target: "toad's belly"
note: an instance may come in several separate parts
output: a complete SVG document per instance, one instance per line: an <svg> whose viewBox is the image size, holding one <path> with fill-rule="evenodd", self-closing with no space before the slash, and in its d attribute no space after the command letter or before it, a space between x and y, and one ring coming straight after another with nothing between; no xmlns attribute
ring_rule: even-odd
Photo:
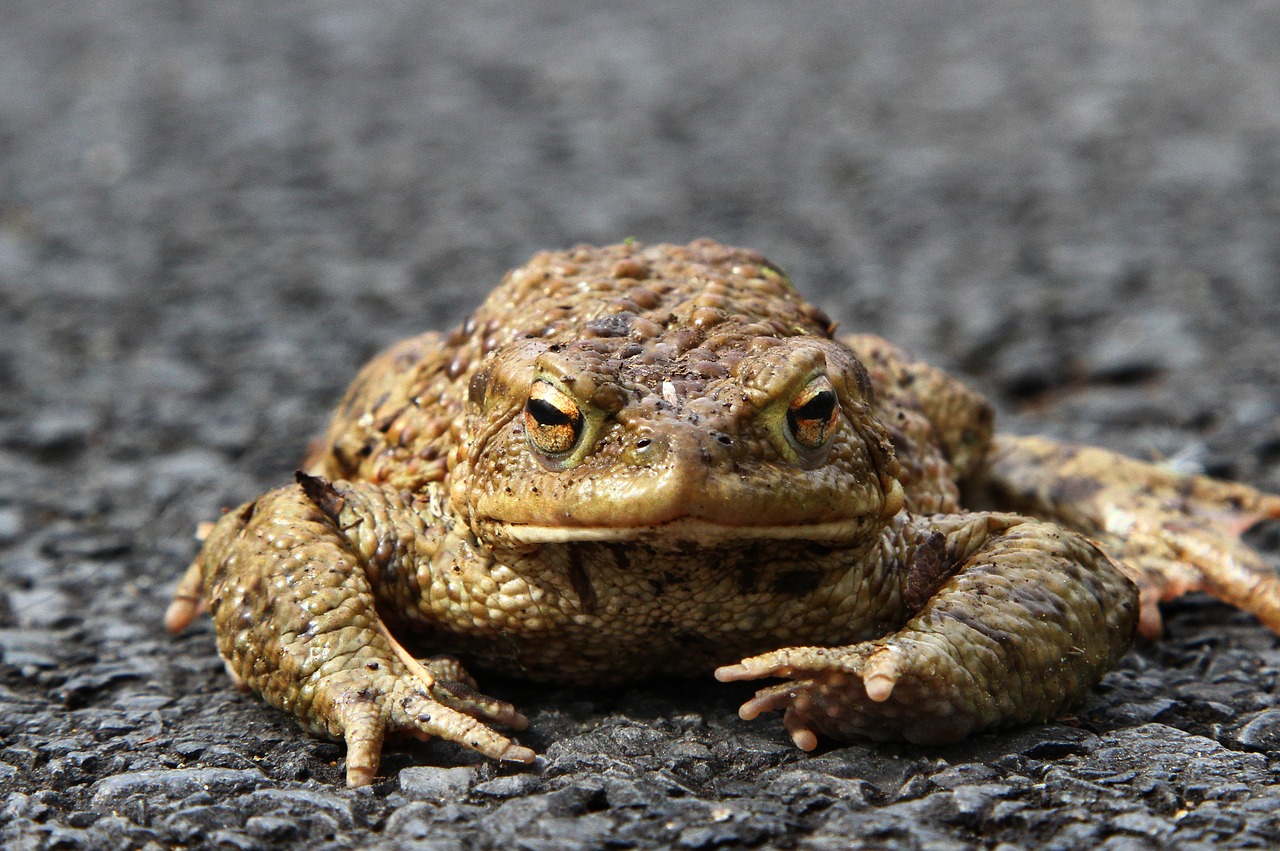
<svg viewBox="0 0 1280 851"><path fill-rule="evenodd" d="M448 592L458 598L442 607L440 587L427 586L420 607L396 625L419 636L423 650L460 655L471 666L529 679L605 685L655 675L696 675L749 655L791 645L839 645L882 635L901 623L904 612L897 584L881 560L811 542L786 541L712 550L662 549L630 543L583 543L549 546L508 558L496 557L433 575L454 576Z"/></svg>

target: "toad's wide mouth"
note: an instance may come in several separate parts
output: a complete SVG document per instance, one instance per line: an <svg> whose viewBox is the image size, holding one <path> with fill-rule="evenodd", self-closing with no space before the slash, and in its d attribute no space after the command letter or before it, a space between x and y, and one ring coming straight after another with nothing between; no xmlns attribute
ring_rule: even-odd
<svg viewBox="0 0 1280 851"><path fill-rule="evenodd" d="M547 544L583 542L633 541L646 543L693 542L701 544L757 540L795 540L846 541L858 538L865 534L869 519L865 517L806 524L780 525L729 525L692 517L683 517L661 523L642 526L552 526L529 524L495 523L494 531L503 538L519 544Z"/></svg>

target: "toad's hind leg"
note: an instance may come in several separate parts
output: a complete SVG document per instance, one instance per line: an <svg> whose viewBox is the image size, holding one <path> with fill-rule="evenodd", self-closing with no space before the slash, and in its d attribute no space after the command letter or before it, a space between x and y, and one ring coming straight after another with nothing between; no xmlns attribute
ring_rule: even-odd
<svg viewBox="0 0 1280 851"><path fill-rule="evenodd" d="M451 659L417 662L389 633L376 609L371 580L407 572L406 566L392 561L409 556L423 521L392 494L369 485L331 484L315 477L300 476L300 486L278 489L224 516L212 530L195 562L181 582L165 624L179 630L197 613L196 593L207 601L217 629L218 648L234 677L275 706L293 715L307 730L345 740L347 747L346 771L348 786L368 785L376 774L384 735L437 736L499 759L530 761L535 755L488 727L489 722L520 728L527 722L509 705L475 693L473 683Z"/></svg>
<svg viewBox="0 0 1280 851"><path fill-rule="evenodd" d="M1093 447L1065 445L1041 438L1000 435L994 441L986 480L980 485L981 497L1004 509L1014 509L1050 519L1095 538L1138 584L1142 594L1140 630L1144 636L1156 637L1162 631L1157 603L1200 589L1257 617L1272 630L1280 633L1280 580L1271 564L1239 538L1242 532L1264 519L1280 518L1280 498L1243 485L1180 473Z"/></svg>

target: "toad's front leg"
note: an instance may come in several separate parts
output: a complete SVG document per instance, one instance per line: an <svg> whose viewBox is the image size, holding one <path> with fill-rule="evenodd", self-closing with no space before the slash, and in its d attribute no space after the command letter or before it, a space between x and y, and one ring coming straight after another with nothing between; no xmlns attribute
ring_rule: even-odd
<svg viewBox="0 0 1280 851"><path fill-rule="evenodd" d="M370 580L387 581L388 574L407 575L426 536L424 521L400 496L369 485L337 483L299 474L299 485L274 491L230 513L215 526L177 592L165 622L174 632L184 627L196 614L198 596L207 602L214 619L220 651L233 678L294 717L310 731L346 740L348 786L367 785L376 774L384 735L437 736L499 759L530 762L535 754L489 728L487 721L523 729L526 720L508 704L477 694L470 677L450 658L417 661L393 639L377 612Z"/></svg>
<svg viewBox="0 0 1280 851"><path fill-rule="evenodd" d="M741 716L749 720L764 711L785 709L785 724L798 747L813 749L818 732L838 738L904 739L921 744L942 744L986 728L1047 720L1076 704L1133 643L1138 598L1134 587L1090 541L1055 526L1015 515L971 514L927 518L928 528L945 535L947 562L960 566L896 634L846 647L792 647L765 654L716 671L724 681L780 676L791 681L764 690L742 707Z"/></svg>

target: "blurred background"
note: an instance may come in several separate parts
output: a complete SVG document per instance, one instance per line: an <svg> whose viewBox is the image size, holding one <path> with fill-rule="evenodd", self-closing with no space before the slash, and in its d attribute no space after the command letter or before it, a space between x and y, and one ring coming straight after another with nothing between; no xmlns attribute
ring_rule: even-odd
<svg viewBox="0 0 1280 851"><path fill-rule="evenodd" d="M94 428L123 403L150 407L118 413L170 422L185 441L190 401L211 398L255 382L269 440L284 407L305 403L312 427L363 357L401 336L458 320L508 268L540 248L635 239L683 242L701 235L763 250L848 329L875 330L977 380L1014 405L1055 393L1123 386L1127 394L1171 373L1193 378L1157 400L1182 407L1154 418L1169 426L1235 417L1277 436L1269 397L1251 389L1254 370L1273 376L1280 273L1280 7L1264 2L814 2L606 3L230 2L199 4L115 0L70 4L5 1L0 48L0 290L23 330L3 340L5 396L33 395L69 428ZM1171 453L1180 438L1166 437L1151 449ZM149 390L124 401L122 385Z"/></svg>

